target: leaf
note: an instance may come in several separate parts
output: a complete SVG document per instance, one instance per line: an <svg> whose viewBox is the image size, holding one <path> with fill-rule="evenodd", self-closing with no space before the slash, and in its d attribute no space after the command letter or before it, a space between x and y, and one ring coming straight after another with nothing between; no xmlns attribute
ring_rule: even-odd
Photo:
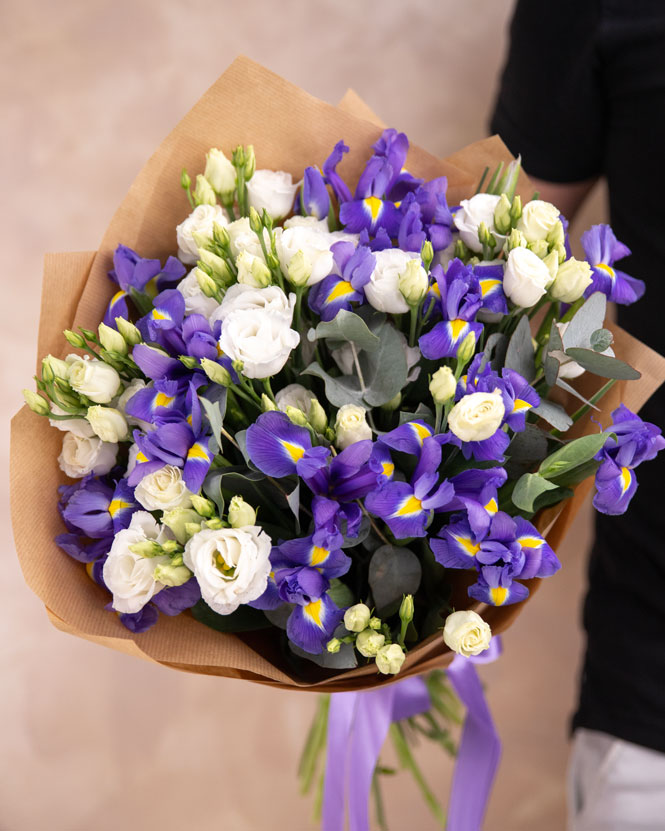
<svg viewBox="0 0 665 831"><path fill-rule="evenodd" d="M524 431L516 433L509 446L507 453L511 461L529 465L539 462L546 457L548 446L547 438L543 431L534 425L528 423Z"/></svg>
<svg viewBox="0 0 665 831"><path fill-rule="evenodd" d="M525 473L518 480L512 493L512 502L518 509L529 512L534 511L534 502L536 498L546 491L555 489L558 487L537 474Z"/></svg>
<svg viewBox="0 0 665 831"><path fill-rule="evenodd" d="M506 335L502 333L495 332L488 337L484 349L484 357L480 367L481 371L489 360L492 370L499 371L505 364L506 354L508 346L508 339Z"/></svg>
<svg viewBox="0 0 665 831"><path fill-rule="evenodd" d="M363 543L367 538L371 529L371 524L369 518L363 515L360 525L357 536L349 538L345 536L341 548L344 549L352 548Z"/></svg>
<svg viewBox="0 0 665 831"><path fill-rule="evenodd" d="M563 336L563 345L566 350L571 347L581 347L586 348L590 347L590 340L592 333L603 327L606 311L607 300L605 295L600 292L595 292L586 301L575 314L571 320Z"/></svg>
<svg viewBox="0 0 665 831"><path fill-rule="evenodd" d="M347 669L357 667L357 658L355 650L352 644L342 644L340 650L336 653L330 653L325 650L319 654L312 654L304 651L289 640L289 648L295 655L326 669Z"/></svg>
<svg viewBox="0 0 665 831"><path fill-rule="evenodd" d="M284 603L276 608L269 610L264 610L264 615L272 625L282 630L286 630L287 622L296 604Z"/></svg>
<svg viewBox="0 0 665 831"><path fill-rule="evenodd" d="M262 611L246 605L242 605L234 612L228 615L220 615L213 611L204 601L200 599L191 609L192 616L198 621L217 631L230 633L237 632L253 631L270 627L270 623Z"/></svg>
<svg viewBox="0 0 665 831"><path fill-rule="evenodd" d="M338 608L345 609L354 604L355 598L351 589L343 582L337 578L333 578L330 582L330 587L328 591L328 595Z"/></svg>
<svg viewBox="0 0 665 831"><path fill-rule="evenodd" d="M565 353L586 370L601 377L625 380L635 380L641 377L641 373L624 362L615 358L584 348L568 348Z"/></svg>
<svg viewBox="0 0 665 831"><path fill-rule="evenodd" d="M589 477L594 475L600 465L600 461L592 459L559 476L553 477L550 479L559 486L567 488L575 486Z"/></svg>
<svg viewBox="0 0 665 831"><path fill-rule="evenodd" d="M378 349L370 353L364 351L358 356L366 387L363 399L371 407L380 406L394 398L405 386L408 373L403 335L397 331L393 325L386 322L379 328L378 332L380 343Z"/></svg>
<svg viewBox="0 0 665 831"><path fill-rule="evenodd" d="M300 506L300 479L293 490L286 495L286 500L295 518L295 523L296 533L300 534L300 520L299 516Z"/></svg>
<svg viewBox="0 0 665 831"><path fill-rule="evenodd" d="M549 490L541 494L534 502L534 513L535 513L542 509L553 505L557 505L573 495L573 491L567 488L560 487L556 486L553 490Z"/></svg>
<svg viewBox="0 0 665 831"><path fill-rule="evenodd" d="M559 431L564 432L568 430L573 423L572 419L561 405L546 399L541 399L540 404L531 411L535 413Z"/></svg>
<svg viewBox="0 0 665 831"><path fill-rule="evenodd" d="M588 406L597 411L600 409L596 406L589 401L580 393L573 387L561 378L556 379L556 386L564 390L586 404Z"/></svg>
<svg viewBox="0 0 665 831"><path fill-rule="evenodd" d="M420 562L416 555L408 549L389 545L383 545L374 552L369 564L369 583L379 615L394 602L401 601L403 594L415 594L420 584L422 574L422 570Z"/></svg>
<svg viewBox="0 0 665 831"><path fill-rule="evenodd" d="M553 386L557 380L560 364L558 360L550 354L553 351L563 351L563 345L561 337L555 321L553 321L550 330L550 335L544 357L543 364L547 386Z"/></svg>
<svg viewBox="0 0 665 831"><path fill-rule="evenodd" d="M226 409L227 397L227 389L223 387L215 389L220 389L221 393L216 400L210 400L205 396L199 396L199 400L202 405L211 428L214 437L220 449L222 445L222 441L221 432Z"/></svg>
<svg viewBox="0 0 665 831"><path fill-rule="evenodd" d="M225 500L221 490L221 483L223 471L216 469L212 469L205 477L202 488L205 495L214 502L217 507L219 516L223 516L225 505Z"/></svg>
<svg viewBox="0 0 665 831"><path fill-rule="evenodd" d="M613 335L609 330L602 328L593 332L590 339L591 348L595 351L601 353L607 350L613 342Z"/></svg>
<svg viewBox="0 0 665 831"><path fill-rule="evenodd" d="M400 426L411 421L418 419L428 422L434 423L434 414L428 406L421 402L418 405L415 412L400 411L398 425Z"/></svg>
<svg viewBox="0 0 665 831"><path fill-rule="evenodd" d="M320 367L318 363L313 363L301 372L301 375L310 375L321 378L324 381L326 398L332 406L339 407L351 403L360 406L366 406L363 401L359 380L354 376L346 376L332 377Z"/></svg>
<svg viewBox="0 0 665 831"><path fill-rule="evenodd" d="M509 342L506 353L504 366L516 371L529 382L533 380L536 374L535 370L534 351L529 321L527 316L523 314Z"/></svg>
<svg viewBox="0 0 665 831"><path fill-rule="evenodd" d="M612 434L604 433L597 433L578 438L569 442L546 458L541 464L538 472L541 476L549 479L560 478L563 474L584 464L595 457Z"/></svg>
<svg viewBox="0 0 665 831"><path fill-rule="evenodd" d="M328 322L320 322L315 329L310 329L307 334L308 340L313 341L317 339L333 339L339 341L353 342L360 349L371 352L379 348L379 337L371 332L364 320L358 314L342 309L337 314L333 320Z"/></svg>

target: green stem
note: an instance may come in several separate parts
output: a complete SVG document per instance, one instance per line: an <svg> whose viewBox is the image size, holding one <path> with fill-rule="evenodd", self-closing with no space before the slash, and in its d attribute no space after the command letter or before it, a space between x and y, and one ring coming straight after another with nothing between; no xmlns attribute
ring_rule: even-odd
<svg viewBox="0 0 665 831"><path fill-rule="evenodd" d="M372 781L372 790L376 812L376 820L380 831L388 831L388 829L383 800L379 778L379 774L375 771Z"/></svg>
<svg viewBox="0 0 665 831"><path fill-rule="evenodd" d="M441 425L443 414L443 406L440 402L435 402L435 415L436 413L435 422L435 435L438 435L441 431Z"/></svg>
<svg viewBox="0 0 665 831"><path fill-rule="evenodd" d="M322 695L319 700L316 712L299 762L298 773L301 783L301 793L307 793L311 788L316 772L320 755L325 747L330 699L330 695Z"/></svg>
<svg viewBox="0 0 665 831"><path fill-rule="evenodd" d="M271 387L270 378L263 378L262 382L264 389L267 395L272 401L276 403L276 400Z"/></svg>
<svg viewBox="0 0 665 831"><path fill-rule="evenodd" d="M416 329L418 317L418 306L410 306L410 323L409 346L412 347L415 345Z"/></svg>
<svg viewBox="0 0 665 831"><path fill-rule="evenodd" d="M406 769L410 771L414 779L420 788L424 798L441 828L445 828L446 820L445 814L441 806L426 782L420 769L414 758L405 736L401 723L395 722L390 727L390 734L401 765Z"/></svg>
<svg viewBox="0 0 665 831"><path fill-rule="evenodd" d="M566 322L572 319L572 318L583 304L585 303L585 298L582 297L575 301L561 318L559 322Z"/></svg>

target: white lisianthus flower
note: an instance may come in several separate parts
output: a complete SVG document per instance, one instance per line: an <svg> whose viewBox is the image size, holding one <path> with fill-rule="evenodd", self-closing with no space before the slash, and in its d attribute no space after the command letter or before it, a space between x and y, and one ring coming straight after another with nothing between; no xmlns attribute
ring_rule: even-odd
<svg viewBox="0 0 665 831"><path fill-rule="evenodd" d="M505 408L501 392L496 390L492 392L477 392L465 395L452 409L449 415L448 422L449 429L463 442L480 441L490 438L501 426L505 413Z"/></svg>
<svg viewBox="0 0 665 831"><path fill-rule="evenodd" d="M527 241L531 243L541 240L545 240L554 228L560 216L559 210L551 203L541 200L532 200L524 205L521 216L517 223L516 228L523 234Z"/></svg>
<svg viewBox="0 0 665 831"><path fill-rule="evenodd" d="M238 272L236 281L240 284L247 285L254 288L263 288L269 286L271 282L271 274L263 259L255 256L246 251L242 251L236 259L236 265Z"/></svg>
<svg viewBox="0 0 665 831"><path fill-rule="evenodd" d="M270 286L262 289L258 289L240 284L234 284L227 291L220 306L211 316L210 320L211 324L218 320L224 321L229 315L238 311L261 311L265 310L279 314L285 317L291 323L296 300L295 293L290 293L288 297L279 286Z"/></svg>
<svg viewBox="0 0 665 831"><path fill-rule="evenodd" d="M283 368L289 357L291 352L300 342L300 334L290 327L290 319L283 314L266 309L237 310L224 319L219 344L222 351L234 361L241 361L243 365L243 374L248 378L259 379L268 378L276 374Z"/></svg>
<svg viewBox="0 0 665 831"><path fill-rule="evenodd" d="M372 437L372 431L366 419L366 413L364 408L353 404L346 404L339 409L336 418L335 426L336 438L335 442L338 448L342 450L355 443Z"/></svg>
<svg viewBox="0 0 665 831"><path fill-rule="evenodd" d="M70 418L66 420L54 419L49 419L49 424L53 427L64 432L71 432L82 438L89 438L95 435L93 430L88 421L83 418ZM51 404L51 412L56 415L66 415L67 413L55 404Z"/></svg>
<svg viewBox="0 0 665 831"><path fill-rule="evenodd" d="M236 169L223 152L216 148L211 148L206 155L206 164L204 172L204 177L208 181L215 192L225 196L232 194L236 187Z"/></svg>
<svg viewBox="0 0 665 831"><path fill-rule="evenodd" d="M371 617L371 612L368 606L363 603L358 603L348 608L344 614L344 625L347 630L351 632L360 632L367 628Z"/></svg>
<svg viewBox="0 0 665 831"><path fill-rule="evenodd" d="M296 192L299 186L299 182L294 184L291 174L282 171L264 170L256 170L252 177L247 183L247 189L250 207L254 208L261 214L264 209L275 220L280 220L287 216L291 211Z"/></svg>
<svg viewBox="0 0 665 831"><path fill-rule="evenodd" d="M185 545L184 563L195 575L205 602L218 614L231 614L241 605L257 599L265 591L271 568L269 557L272 545L270 537L258 526L247 526L242 528L223 528L218 530L204 529L194 535Z"/></svg>
<svg viewBox="0 0 665 831"><path fill-rule="evenodd" d="M328 233L329 229L327 216L319 220L313 216L302 216L297 214L284 220L283 227L285 229L296 228L307 228L311 230L315 230L321 233Z"/></svg>
<svg viewBox="0 0 665 831"><path fill-rule="evenodd" d="M170 531L157 523L148 512L139 511L133 514L129 527L116 533L103 570L103 578L106 585L113 594L113 607L117 612L133 614L138 612L166 585L154 579L155 568L170 564L170 557L165 555L153 557L144 557L130 550L130 546L152 540L160 544L172 538Z"/></svg>
<svg viewBox="0 0 665 831"><path fill-rule="evenodd" d="M482 246L478 237L478 231L480 224L484 222L497 240L497 245L499 249L505 237L497 233L494 228L494 212L501 196L484 193L478 193L468 200L461 200L460 208L454 215L453 221L459 231L461 239L469 249L477 253L482 253Z"/></svg>
<svg viewBox="0 0 665 831"><path fill-rule="evenodd" d="M593 271L588 261L580 261L575 258L571 257L559 266L553 282L549 288L549 293L552 298L569 304L573 303L583 296L584 292L593 281Z"/></svg>
<svg viewBox="0 0 665 831"><path fill-rule="evenodd" d="M261 244L257 235L251 228L248 217L242 217L228 225L226 229L229 234L231 253L234 258L244 251L246 251L264 261L264 256ZM270 250L271 243L269 235L266 229L264 229L264 240L266 244L266 249Z"/></svg>
<svg viewBox="0 0 665 831"><path fill-rule="evenodd" d="M177 226L176 231L179 259L186 264L195 264L199 258L199 248L194 239L194 233L212 240L213 234L213 227L215 223L224 226L229 225L226 216L222 208L218 205L201 204L196 207L184 221Z"/></svg>
<svg viewBox="0 0 665 831"><path fill-rule="evenodd" d="M380 649L385 645L385 635L373 629L366 629L357 634L355 645L358 652L365 657L375 657Z"/></svg>
<svg viewBox="0 0 665 831"><path fill-rule="evenodd" d="M180 469L172 465L166 465L147 475L137 485L135 491L135 498L143 507L150 511L159 510L163 511L178 507L191 507L191 493L187 488L182 478L182 473Z"/></svg>
<svg viewBox="0 0 665 831"><path fill-rule="evenodd" d="M296 254L301 251L310 273L305 285L310 286L315 285L334 271L334 262L333 255L330 249L336 240L326 231L322 232L317 228L313 228L309 226L296 226L281 231L277 230L275 238L277 254L283 274L289 277L289 265Z"/></svg>
<svg viewBox="0 0 665 831"><path fill-rule="evenodd" d="M508 256L503 279L503 290L507 297L518 307L527 308L534 306L546 292L552 281L552 277L546 264L534 253L526 248L519 247L511 250Z"/></svg>
<svg viewBox="0 0 665 831"><path fill-rule="evenodd" d="M97 475L103 475L109 472L114 466L118 450L118 444L106 442L95 436L89 437L68 431L64 434L61 454L58 458L59 465L66 475L72 478L81 478L90 473Z"/></svg>
<svg viewBox="0 0 665 831"><path fill-rule="evenodd" d="M100 360L90 360L88 356L82 357L71 353L66 360L69 365L69 382L73 389L96 403L103 404L109 403L116 395L121 384L120 376L114 368Z"/></svg>
<svg viewBox="0 0 665 831"><path fill-rule="evenodd" d="M369 281L364 287L365 294L369 303L376 309L383 312L395 314L401 314L409 311L409 307L400 290L400 274L406 271L409 260L418 258L419 255L413 252L406 252L399 249L386 249L374 253L376 264Z"/></svg>
<svg viewBox="0 0 665 831"><path fill-rule="evenodd" d="M454 612L447 617L444 625L443 634L444 641L449 648L458 654L469 657L478 655L489 647L492 636L490 625L482 617L472 610Z"/></svg>
<svg viewBox="0 0 665 831"><path fill-rule="evenodd" d="M128 425L122 412L114 408L97 405L88 408L87 415L87 419L96 435L105 442L118 442L123 440L127 437L128 431Z"/></svg>
<svg viewBox="0 0 665 831"><path fill-rule="evenodd" d="M201 314L208 320L213 312L217 309L219 305L215 299L204 294L200 287L197 275L200 269L194 267L189 273L176 287L183 297L185 301L185 315L196 314Z"/></svg>
<svg viewBox="0 0 665 831"><path fill-rule="evenodd" d="M293 407L298 409L306 415L309 411L312 399L316 397L313 392L300 384L295 383L286 386L275 395L275 402L279 410L286 412L286 407Z"/></svg>
<svg viewBox="0 0 665 831"><path fill-rule="evenodd" d="M406 656L401 646L396 643L383 646L378 651L375 659L377 668L381 674L396 674L400 671Z"/></svg>

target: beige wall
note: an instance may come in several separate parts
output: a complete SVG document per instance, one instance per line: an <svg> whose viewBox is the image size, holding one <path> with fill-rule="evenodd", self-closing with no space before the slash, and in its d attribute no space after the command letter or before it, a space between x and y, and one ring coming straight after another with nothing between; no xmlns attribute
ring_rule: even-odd
<svg viewBox="0 0 665 831"><path fill-rule="evenodd" d="M266 2L43 0L3 0L1 42L3 247L2 349L3 409L7 418L21 404L20 391L33 374L42 257L46 251L95 249L114 209L154 147L238 53L245 53L319 97L336 102L350 85L390 124L406 130L414 141L441 155L483 136L503 50L510 3L505 0L409 0L329 0ZM314 704L314 697L274 692L252 685L170 672L63 635L50 628L39 602L24 585L13 549L4 499L0 653L2 680L0 787L0 831L99 831L141 828L147 831L261 831L265 829L309 830L309 803L300 799L294 778L297 753ZM585 518L562 553L565 570L544 587L508 636L503 660L482 672L504 744L504 760L486 824L487 831L559 831L563 826L563 781L566 751L566 721L572 706L580 643L577 624L586 538ZM388 781L392 828L435 828L407 775ZM434 749L425 748L419 753L432 785L445 796L451 768ZM1 453L7 459L6 431Z"/></svg>

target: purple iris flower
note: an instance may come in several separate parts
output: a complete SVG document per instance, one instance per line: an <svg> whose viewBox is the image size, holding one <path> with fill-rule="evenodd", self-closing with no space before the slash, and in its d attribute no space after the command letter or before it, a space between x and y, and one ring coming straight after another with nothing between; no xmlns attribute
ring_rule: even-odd
<svg viewBox="0 0 665 831"><path fill-rule="evenodd" d="M601 462L595 477L596 493L593 500L594 507L600 512L611 515L617 515L625 512L638 486L634 470L641 462L653 459L665 446L665 440L659 427L644 421L622 404L612 414L612 424L607 432L616 434L616 439L610 437L595 458Z"/></svg>
<svg viewBox="0 0 665 831"><path fill-rule="evenodd" d="M368 494L365 500L365 505L368 511L384 520L397 540L412 537L424 537L434 511L441 509L454 499L454 487L446 480L439 482L438 469L441 463L441 446L435 438L428 438L424 441L418 463L410 483L395 481L388 482L383 487Z"/></svg>
<svg viewBox="0 0 665 831"><path fill-rule="evenodd" d="M159 615L156 607L149 603L136 613L118 613L118 617L120 621L128 630L138 634L146 631L156 624ZM111 602L105 608L109 611L115 611Z"/></svg>
<svg viewBox="0 0 665 831"><path fill-rule="evenodd" d="M400 207L403 214L398 231L397 238L399 248L406 251L420 252L423 244L428 237L423 227L420 205L417 203L413 194L409 194Z"/></svg>
<svg viewBox="0 0 665 831"><path fill-rule="evenodd" d="M512 518L503 512L497 510L485 531L474 531L467 518L460 515L454 516L450 524L441 529L437 537L430 539L430 546L437 561L446 568L475 569L478 574L478 581L468 589L470 597L492 605L499 606L519 602L529 595L527 587L513 580L552 576L561 566L553 551L532 524L520 517Z"/></svg>
<svg viewBox="0 0 665 831"><path fill-rule="evenodd" d="M599 291L606 295L610 301L625 305L633 303L643 295L645 290L645 282L613 268L614 262L630 255L630 249L618 240L608 224L601 224L593 226L581 236L581 241L587 260L593 268L592 284L586 289L584 297L588 297L593 293Z"/></svg>
<svg viewBox="0 0 665 831"><path fill-rule="evenodd" d="M498 501L497 492L507 479L507 473L501 466L487 469L469 469L451 477L450 481L454 488L455 494L453 501L445 509L449 511L466 510L468 523L475 534L483 534L487 532L492 518L498 510Z"/></svg>
<svg viewBox="0 0 665 831"><path fill-rule="evenodd" d="M479 282L471 267L465 265L457 257L449 265L446 272L439 264L432 270L440 299L438 306L443 319L434 326L431 331L420 337L419 343L422 354L428 359L435 360L445 357L455 357L462 342L471 332L478 339L483 329L482 323L474 322L477 313L483 305L483 301Z"/></svg>
<svg viewBox="0 0 665 831"><path fill-rule="evenodd" d="M63 533L55 537L55 541L58 547L75 560L85 563L93 563L101 557L107 554L111 547L113 540L113 535L93 540L87 537L74 533Z"/></svg>
<svg viewBox="0 0 665 831"><path fill-rule="evenodd" d="M448 206L446 198L447 181L446 177L440 177L420 185L403 199L400 208L404 216L398 237L399 246L405 250L420 251L423 243L427 238L435 251L444 250L452 240L452 214Z"/></svg>
<svg viewBox="0 0 665 831"><path fill-rule="evenodd" d="M151 598L151 603L163 613L169 616L175 616L195 605L201 598L201 593L199 585L196 579L193 577L185 583L179 586L165 588L160 591Z"/></svg>
<svg viewBox="0 0 665 831"><path fill-rule="evenodd" d="M350 190L336 170L337 166L342 160L345 154L349 152L349 147L342 140L338 141L333 150L323 165L324 182L331 186L340 205L352 198Z"/></svg>
<svg viewBox="0 0 665 831"><path fill-rule="evenodd" d="M378 442L387 446L397 451L419 456L425 440L432 437L434 434L433 429L423 421L418 419L406 423L380 436Z"/></svg>
<svg viewBox="0 0 665 831"><path fill-rule="evenodd" d="M354 246L352 242L341 241L331 245L331 251L339 273L332 273L310 289L308 300L309 307L325 321L332 320L341 308L351 311L352 303L361 303L364 299L363 287L369 282L375 266L375 258L368 247L362 245Z"/></svg>
<svg viewBox="0 0 665 831"><path fill-rule="evenodd" d="M312 447L311 436L307 429L293 424L285 413L274 411L261 414L255 423L248 428L246 436L247 451L252 461L264 474L280 478L295 474L303 476L310 470L312 465L317 469L319 464L324 463L330 451L322 447Z"/></svg>
<svg viewBox="0 0 665 831"><path fill-rule="evenodd" d="M211 465L213 455L209 447L210 437L194 429L185 421L180 420L160 424L153 430L146 434L134 431L134 439L139 448L137 463L128 478L129 484L135 487L145 475L152 473L166 465L172 465L182 469L183 479L188 489L194 493L198 493Z"/></svg>
<svg viewBox="0 0 665 831"><path fill-rule="evenodd" d="M318 168L310 166L305 169L303 176L303 186L300 196L302 200L302 204L305 214L309 216L313 216L320 220L328 217L331 205L330 199L323 174Z"/></svg>
<svg viewBox="0 0 665 831"><path fill-rule="evenodd" d="M137 321L137 327L146 341L150 341L163 347L172 353L177 355L185 353L185 345L181 333L181 328L185 314L185 301L183 295L176 289L170 289L162 292L153 300L153 310Z"/></svg>
<svg viewBox="0 0 665 831"><path fill-rule="evenodd" d="M93 539L101 539L106 538L113 534L113 520L109 510L114 491L99 478L90 474L71 486L60 486L58 490L60 494L59 510L69 532Z"/></svg>
<svg viewBox="0 0 665 831"><path fill-rule="evenodd" d="M504 269L502 265L476 265L473 269L474 273L478 280L482 298L482 309L495 313L504 314L508 314L508 309L507 300L503 290L503 275Z"/></svg>

